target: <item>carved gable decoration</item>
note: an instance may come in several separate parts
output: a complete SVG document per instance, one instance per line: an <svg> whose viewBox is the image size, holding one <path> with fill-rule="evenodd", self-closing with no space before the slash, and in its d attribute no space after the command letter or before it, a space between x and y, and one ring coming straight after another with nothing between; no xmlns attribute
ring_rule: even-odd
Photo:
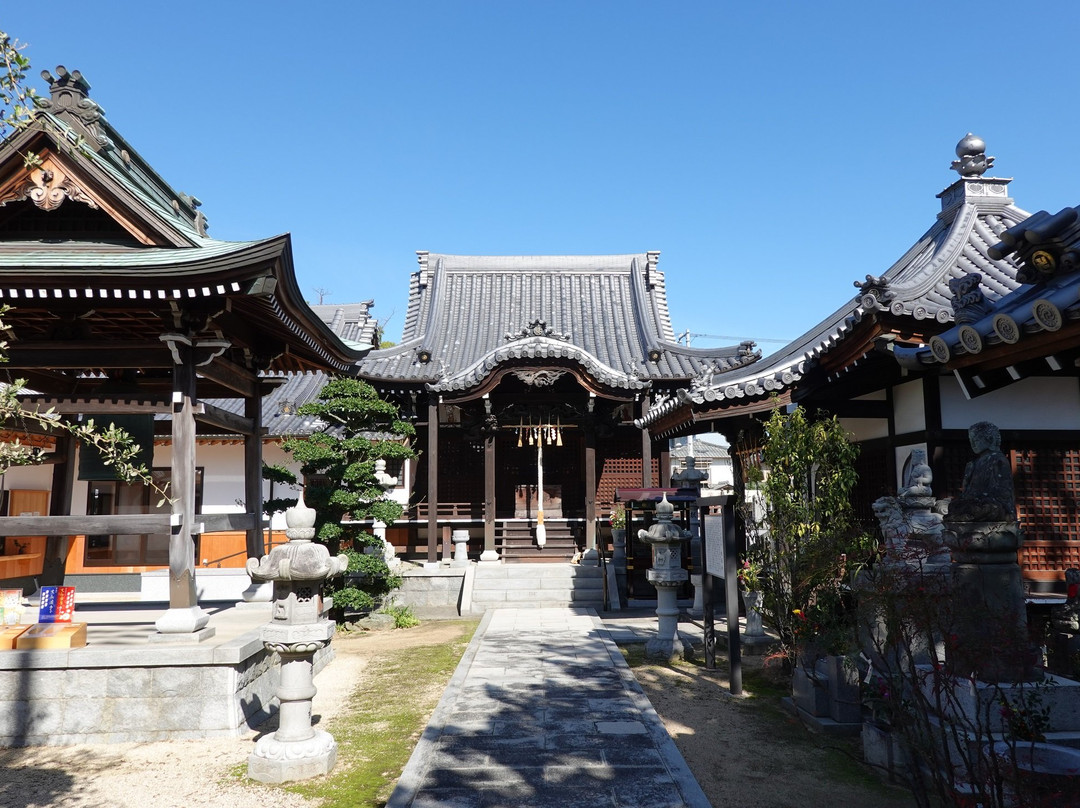
<svg viewBox="0 0 1080 808"><path fill-rule="evenodd" d="M544 337L564 341L570 341L570 334L565 334L557 333L552 329L548 327L545 320L541 319L535 319L528 325L522 328L519 332L513 333L507 332L504 338L508 341L513 341L537 337Z"/></svg>
<svg viewBox="0 0 1080 808"><path fill-rule="evenodd" d="M554 370L540 369L542 370L516 370L511 373L527 385L533 387L547 387L552 385L568 371Z"/></svg>
<svg viewBox="0 0 1080 808"><path fill-rule="evenodd" d="M92 197L52 160L45 160L40 168L33 169L14 182L0 187L0 207L14 201L30 200L38 207L47 211L56 209L67 199L83 203L96 210L99 206Z"/></svg>

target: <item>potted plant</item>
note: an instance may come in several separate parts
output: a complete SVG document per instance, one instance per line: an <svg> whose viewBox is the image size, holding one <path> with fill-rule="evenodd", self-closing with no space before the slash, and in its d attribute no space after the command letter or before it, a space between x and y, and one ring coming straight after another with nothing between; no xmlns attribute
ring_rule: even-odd
<svg viewBox="0 0 1080 808"><path fill-rule="evenodd" d="M746 633L748 637L759 637L764 635L761 611L763 597L761 576L763 570L761 561L754 554L750 553L743 558L742 563L737 572L738 583L741 590L746 608Z"/></svg>

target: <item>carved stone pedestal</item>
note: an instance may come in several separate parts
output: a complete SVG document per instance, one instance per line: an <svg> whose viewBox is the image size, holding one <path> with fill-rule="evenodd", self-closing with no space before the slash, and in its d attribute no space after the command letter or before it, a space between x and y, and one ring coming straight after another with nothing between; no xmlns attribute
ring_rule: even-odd
<svg viewBox="0 0 1080 808"><path fill-rule="evenodd" d="M677 590L688 579L688 573L682 568L681 555L681 545L690 538L690 533L672 524L673 506L667 501L666 494L656 508L656 522L647 530L639 530L638 537L652 546L653 554L653 565L646 573L647 579L657 590L657 608L658 626L657 637L646 642L646 652L649 657L669 660L678 658L685 653L677 632L678 617Z"/></svg>
<svg viewBox="0 0 1080 808"><path fill-rule="evenodd" d="M315 692L312 664L314 654L331 642L335 629L334 623L322 616L322 587L326 578L341 574L349 564L345 554L332 559L323 545L313 543L315 511L305 506L301 495L298 504L286 512L288 543L274 548L260 560L249 559L247 567L251 576L274 582L272 621L261 628L261 638L266 649L279 655L281 660L280 683L276 693L280 705L278 731L259 739L248 761L248 773L251 778L264 783L278 783L309 778L329 772L336 762L337 744L329 734L311 726L311 705Z"/></svg>

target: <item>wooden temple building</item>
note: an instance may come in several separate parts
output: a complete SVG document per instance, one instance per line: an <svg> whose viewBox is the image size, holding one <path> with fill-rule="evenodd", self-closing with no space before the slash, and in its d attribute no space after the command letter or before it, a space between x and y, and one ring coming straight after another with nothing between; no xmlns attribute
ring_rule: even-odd
<svg viewBox="0 0 1080 808"><path fill-rule="evenodd" d="M42 581L60 572L74 540L100 539L102 549L126 536L129 546L142 549L141 561L168 565L170 607L157 624L163 633L197 633L208 619L196 603L195 546L204 535L243 531L248 556L263 554L262 501L263 398L286 380L286 374L349 371L371 346L342 340L305 302L296 284L288 234L246 243L210 239L198 199L173 190L108 122L81 74L60 69L48 76L50 95L31 126L16 133L0 147L0 303L11 308L3 317L7 344L6 382L25 379L24 407L125 426L146 450L159 441L158 457L168 459L159 479L169 482L170 505L156 511L149 497L94 509L91 483L107 478L72 443L55 433L30 438L50 448L51 485L48 498L0 517L0 536L29 538L5 541L2 580L27 559L10 561L12 546L39 548ZM201 435L228 436L242 449L242 513L202 512L196 493L196 472L214 475L196 455ZM32 426L9 422L5 438L26 437ZM164 536L164 545L150 552L146 542ZM37 163L26 164L27 153L37 155Z"/></svg>
<svg viewBox="0 0 1080 808"><path fill-rule="evenodd" d="M815 327L774 354L722 378L699 378L675 397L651 406L638 423L660 437L715 430L732 441L735 464L749 462L761 437L761 424L774 406L798 405L838 416L860 448L855 506L867 530L877 528L870 505L880 496L895 493L914 449L926 450L933 473L933 492L938 498L958 495L970 450L966 428L985 419L1001 427L1004 451L1011 457L1024 544L1020 552L1027 586L1033 591L1061 587L1065 568L1080 566L1080 347L1074 327L1076 282L1073 247L1075 211L1031 216L1015 205L1008 188L1010 180L983 176L993 162L980 138L968 135L959 142L953 167L961 176L938 195L941 207L929 229L891 267L856 282L857 294ZM1039 252L1051 256L1046 269L1036 267Z"/></svg>
<svg viewBox="0 0 1080 808"><path fill-rule="evenodd" d="M417 424L419 459L410 480L410 508L386 536L405 555L434 560L450 530L469 530L471 559L515 561L564 561L596 546L598 524L609 515L617 488L666 486L670 467L666 440L659 442L633 424L657 397L669 398L695 378L744 370L760 357L751 343L720 349L693 349L677 344L670 321L664 275L658 268L659 253L595 256L463 256L419 252L419 269L413 273L402 341L391 349L372 351L359 365L359 373L412 418Z"/></svg>

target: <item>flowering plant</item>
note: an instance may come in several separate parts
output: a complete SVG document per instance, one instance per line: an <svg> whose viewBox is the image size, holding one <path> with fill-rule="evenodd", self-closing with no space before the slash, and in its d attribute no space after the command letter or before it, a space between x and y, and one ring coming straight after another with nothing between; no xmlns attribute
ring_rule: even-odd
<svg viewBox="0 0 1080 808"><path fill-rule="evenodd" d="M744 557L741 567L737 571L738 582L744 591L753 592L761 590L762 563L755 558L749 557Z"/></svg>
<svg viewBox="0 0 1080 808"><path fill-rule="evenodd" d="M612 529L625 529L626 525L626 513L624 507L620 504L615 504L609 517L609 522Z"/></svg>

